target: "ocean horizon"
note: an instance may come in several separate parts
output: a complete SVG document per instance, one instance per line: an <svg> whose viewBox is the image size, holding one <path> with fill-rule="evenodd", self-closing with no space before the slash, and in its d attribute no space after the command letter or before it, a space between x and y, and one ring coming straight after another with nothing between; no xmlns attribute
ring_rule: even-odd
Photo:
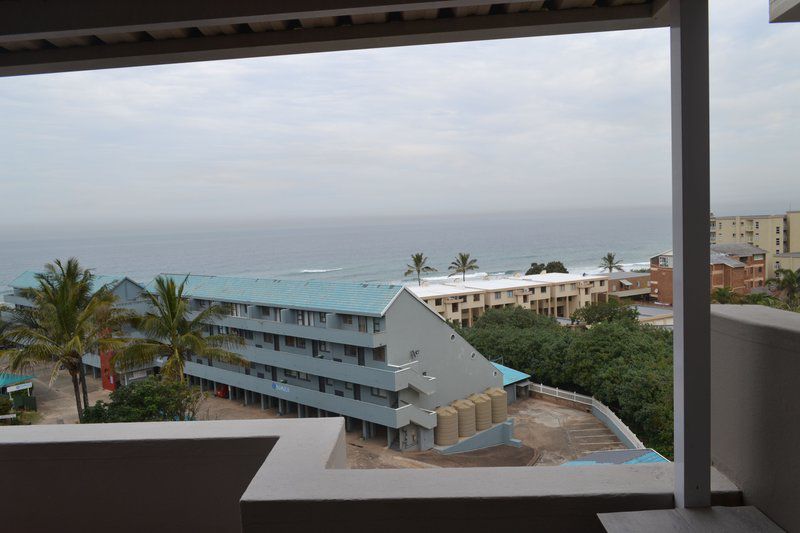
<svg viewBox="0 0 800 533"><path fill-rule="evenodd" d="M136 226L86 229L72 232L64 228L56 234L0 236L0 290L7 290L12 279L25 270L40 270L47 261L74 256L86 267L103 274L123 274L144 283L160 273L186 273L286 279L319 279L398 283L413 281L402 277L411 254L422 251L438 271L425 277L432 282L446 279L448 266L458 252L467 252L477 259L479 270L469 276L476 277L524 272L532 262L562 261L572 273L597 273L601 256L612 250L627 269L646 265L650 257L671 247L670 210L643 209L626 211L597 209L563 213L547 212L475 215L410 216L406 218L379 218L284 221L249 222L226 226L214 225L159 231L153 228L139 230Z"/></svg>

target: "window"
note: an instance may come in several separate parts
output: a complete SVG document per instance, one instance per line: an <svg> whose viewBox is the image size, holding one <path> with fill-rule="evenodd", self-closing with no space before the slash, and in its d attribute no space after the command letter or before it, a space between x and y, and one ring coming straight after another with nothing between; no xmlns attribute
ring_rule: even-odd
<svg viewBox="0 0 800 533"><path fill-rule="evenodd" d="M353 384L348 382L346 383L345 384L345 388L348 390L353 390Z"/></svg>
<svg viewBox="0 0 800 533"><path fill-rule="evenodd" d="M450 305L453 312L457 312L459 309L459 305L458 303L454 303Z"/></svg>
<svg viewBox="0 0 800 533"><path fill-rule="evenodd" d="M319 344L319 351L322 352L330 352L327 342L323 341L320 341Z"/></svg>
<svg viewBox="0 0 800 533"><path fill-rule="evenodd" d="M321 311L318 315L319 323L324 324L327 322L327 317L326 313L322 312Z"/></svg>
<svg viewBox="0 0 800 533"><path fill-rule="evenodd" d="M285 343L284 341L285 346L290 347L294 347L295 345L295 338L290 336L286 336L285 339Z"/></svg>
<svg viewBox="0 0 800 533"><path fill-rule="evenodd" d="M540 289L540 293L544 294L545 293L546 293L547 288L545 287L541 287Z"/></svg>
<svg viewBox="0 0 800 533"><path fill-rule="evenodd" d="M333 380L329 378L326 378L325 382L327 386L333 386Z"/></svg>
<svg viewBox="0 0 800 533"><path fill-rule="evenodd" d="M566 289L566 285L563 284L559 286L559 290L561 291L565 291Z"/></svg>
<svg viewBox="0 0 800 533"><path fill-rule="evenodd" d="M343 391L338 390L334 391L334 392L336 396L343 397L344 395Z"/></svg>
<svg viewBox="0 0 800 533"><path fill-rule="evenodd" d="M298 348L305 349L306 345L306 340L302 338L296 338L296 347Z"/></svg>
<svg viewBox="0 0 800 533"><path fill-rule="evenodd" d="M265 379L263 378L265 377L263 373L259 372L258 374L257 372L257 377L261 379Z"/></svg>
<svg viewBox="0 0 800 533"><path fill-rule="evenodd" d="M249 365L250 369L256 369L257 364L254 362L250 362Z"/></svg>
<svg viewBox="0 0 800 533"><path fill-rule="evenodd" d="M386 349L385 345L380 347L373 348L373 354L372 356L374 361L385 362L386 354Z"/></svg>
<svg viewBox="0 0 800 533"><path fill-rule="evenodd" d="M599 284L601 287L605 286L605 280L600 280Z"/></svg>
<svg viewBox="0 0 800 533"><path fill-rule="evenodd" d="M297 378L298 376L296 371L285 369L284 372L284 376L286 377Z"/></svg>
<svg viewBox="0 0 800 533"><path fill-rule="evenodd" d="M298 372L297 374L297 378L304 381L310 381L310 378L308 374L303 372Z"/></svg>
<svg viewBox="0 0 800 533"><path fill-rule="evenodd" d="M245 317L247 313L247 309L245 305L241 304L231 303L229 308L229 312L230 316L237 317Z"/></svg>
<svg viewBox="0 0 800 533"><path fill-rule="evenodd" d="M342 315L342 323L345 325L352 325L353 323L353 319L352 315Z"/></svg>
<svg viewBox="0 0 800 533"><path fill-rule="evenodd" d="M344 345L344 354L345 356L356 357L358 356L358 349L354 346L348 345Z"/></svg>
<svg viewBox="0 0 800 533"><path fill-rule="evenodd" d="M434 300L435 306L441 306L443 302L442 298L438 298Z"/></svg>
<svg viewBox="0 0 800 533"><path fill-rule="evenodd" d="M270 318L270 308L265 306L258 306L258 308L263 319L264 318Z"/></svg>
<svg viewBox="0 0 800 533"><path fill-rule="evenodd" d="M305 311L300 310L296 312L297 322L298 325L310 325L310 314Z"/></svg>
<svg viewBox="0 0 800 533"><path fill-rule="evenodd" d="M776 230L775 232L776 234L780 234L780 227L778 226L776 226L775 230Z"/></svg>
<svg viewBox="0 0 800 533"><path fill-rule="evenodd" d="M475 294L474 296L473 294L473 301L478 302L480 301L480 296L479 294Z"/></svg>
<svg viewBox="0 0 800 533"><path fill-rule="evenodd" d="M570 290L575 290L577 288L577 284L575 283L571 283L570 286Z"/></svg>
<svg viewBox="0 0 800 533"><path fill-rule="evenodd" d="M780 238L776 238L776 246L779 246L780 244Z"/></svg>
<svg viewBox="0 0 800 533"><path fill-rule="evenodd" d="M494 298L495 300L499 300L501 297L501 292L494 292Z"/></svg>
<svg viewBox="0 0 800 533"><path fill-rule="evenodd" d="M376 334L377 333L381 331L381 319L379 318L373 318L373 330Z"/></svg>
<svg viewBox="0 0 800 533"><path fill-rule="evenodd" d="M387 394L384 390L377 388L372 387L370 390L371 394L376 397L383 398L387 398Z"/></svg>
<svg viewBox="0 0 800 533"><path fill-rule="evenodd" d="M513 298L513 291L507 291L506 293L507 297L511 298L512 296Z"/></svg>
<svg viewBox="0 0 800 533"><path fill-rule="evenodd" d="M263 341L266 343L270 343L270 344L274 342L273 339L273 335L269 333L263 333Z"/></svg>
<svg viewBox="0 0 800 533"><path fill-rule="evenodd" d="M755 229L759 229L759 222L757 221L755 221Z"/></svg>

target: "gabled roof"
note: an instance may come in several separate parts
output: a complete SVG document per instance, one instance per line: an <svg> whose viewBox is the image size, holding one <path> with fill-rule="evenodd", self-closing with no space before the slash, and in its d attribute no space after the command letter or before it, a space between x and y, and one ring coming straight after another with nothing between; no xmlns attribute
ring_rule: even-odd
<svg viewBox="0 0 800 533"><path fill-rule="evenodd" d="M217 301L263 305L267 306L370 316L382 316L393 301L405 288L401 285L313 280L288 280L213 276L203 275L161 274L174 279L177 284L186 279L186 294L194 298ZM147 291L153 291L155 279L146 286Z"/></svg>
<svg viewBox="0 0 800 533"><path fill-rule="evenodd" d="M115 288L126 279L131 282L141 287L140 284L123 275L95 275L93 281L92 290L96 291L104 286L108 286L110 290ZM25 271L9 283L10 287L18 289L27 289L37 287L39 282L36 279L37 272L29 271Z"/></svg>
<svg viewBox="0 0 800 533"><path fill-rule="evenodd" d="M725 254L711 252L710 256L710 264L715 265L720 264L729 266L735 268L747 266L745 264Z"/></svg>
<svg viewBox="0 0 800 533"><path fill-rule="evenodd" d="M526 380L531 376L522 372L505 366L497 363L492 363L496 369L502 373L503 379L503 387Z"/></svg>

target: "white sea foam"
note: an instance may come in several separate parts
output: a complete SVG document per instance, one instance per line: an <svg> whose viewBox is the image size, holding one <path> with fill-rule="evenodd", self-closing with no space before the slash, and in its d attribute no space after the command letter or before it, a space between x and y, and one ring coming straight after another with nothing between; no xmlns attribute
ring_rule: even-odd
<svg viewBox="0 0 800 533"><path fill-rule="evenodd" d="M343 268L333 268L329 269L306 269L299 271L302 273L325 273L339 271L343 270Z"/></svg>

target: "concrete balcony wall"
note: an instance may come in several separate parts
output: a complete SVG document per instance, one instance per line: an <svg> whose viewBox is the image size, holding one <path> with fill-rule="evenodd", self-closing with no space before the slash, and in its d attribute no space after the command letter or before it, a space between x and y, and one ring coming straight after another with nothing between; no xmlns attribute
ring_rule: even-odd
<svg viewBox="0 0 800 533"><path fill-rule="evenodd" d="M385 343L382 339L383 332L374 334L330 327L324 328L312 326L304 326L291 323L277 322L271 320L225 316L218 319L216 323L220 325L258 332L264 332L277 335L290 336L314 340L320 340L332 343L346 344L363 347L378 347Z"/></svg>
<svg viewBox="0 0 800 533"><path fill-rule="evenodd" d="M301 386L275 382L268 379L199 364L187 362L185 366L186 374L285 400L368 421L392 428L401 428L413 421L429 429L436 425L436 415L410 405L395 409L370 402L337 396Z"/></svg>
<svg viewBox="0 0 800 533"><path fill-rule="evenodd" d="M3 299L7 304L12 305L19 305L29 307L33 305L31 300L15 294L14 293L4 294Z"/></svg>
<svg viewBox="0 0 800 533"><path fill-rule="evenodd" d="M759 306L713 305L712 309L711 332L712 364L711 382L712 412L712 459L714 466L731 479L742 491L745 504L756 506L777 524L788 531L800 531L800 508L797 501L800 496L800 455L797 450L800 439L800 327L800 314Z"/></svg>

